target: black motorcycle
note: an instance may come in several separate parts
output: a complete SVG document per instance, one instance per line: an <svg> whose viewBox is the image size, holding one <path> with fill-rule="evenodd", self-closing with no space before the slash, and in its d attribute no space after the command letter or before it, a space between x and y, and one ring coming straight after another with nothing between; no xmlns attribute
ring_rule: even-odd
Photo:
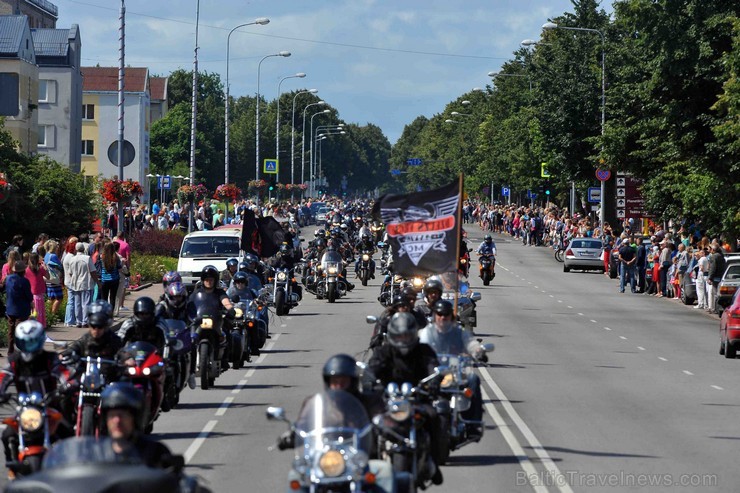
<svg viewBox="0 0 740 493"><path fill-rule="evenodd" d="M167 343L164 350L163 358L165 362L165 375L164 398L162 404L162 411L167 412L179 404L179 396L186 386L191 371L192 335L191 331L184 321L173 319L164 319L163 322L166 327L166 333Z"/></svg>
<svg viewBox="0 0 740 493"><path fill-rule="evenodd" d="M191 327L197 335L198 373L201 389L207 390L214 385L216 379L222 371L221 363L227 347L227 339L223 333L224 320L223 309L220 301L216 296L201 291L197 293L193 304L195 313L190 313Z"/></svg>

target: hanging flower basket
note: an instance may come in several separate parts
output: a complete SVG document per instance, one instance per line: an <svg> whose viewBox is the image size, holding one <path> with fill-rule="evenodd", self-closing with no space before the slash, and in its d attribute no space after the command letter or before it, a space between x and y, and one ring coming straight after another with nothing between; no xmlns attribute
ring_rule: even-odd
<svg viewBox="0 0 740 493"><path fill-rule="evenodd" d="M285 190L287 189L287 185L282 183L278 183L276 186L276 188L280 191Z"/></svg>
<svg viewBox="0 0 740 493"><path fill-rule="evenodd" d="M256 190L261 190L267 187L268 183L265 180L262 179L258 180L253 180L248 183L248 187L251 189Z"/></svg>
<svg viewBox="0 0 740 493"><path fill-rule="evenodd" d="M105 201L109 203L126 203L131 201L135 197L140 197L143 193L143 189L138 181L128 180L122 181L116 178L112 179L106 179L102 181L99 191Z"/></svg>
<svg viewBox="0 0 740 493"><path fill-rule="evenodd" d="M241 198L242 192L236 185L232 184L223 184L218 186L214 194L214 198L227 202L232 202L237 200Z"/></svg>
<svg viewBox="0 0 740 493"><path fill-rule="evenodd" d="M210 194L208 190L202 183L197 185L182 185L177 191L177 195L180 203L191 202L191 203L202 200Z"/></svg>

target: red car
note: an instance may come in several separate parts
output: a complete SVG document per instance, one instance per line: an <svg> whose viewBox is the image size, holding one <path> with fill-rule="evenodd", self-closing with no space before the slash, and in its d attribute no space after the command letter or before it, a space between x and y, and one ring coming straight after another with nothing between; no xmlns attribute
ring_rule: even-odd
<svg viewBox="0 0 740 493"><path fill-rule="evenodd" d="M719 353L727 358L736 358L737 352L740 347L740 290L737 290L734 295L731 304L725 308L722 314L720 322L720 332L721 344Z"/></svg>

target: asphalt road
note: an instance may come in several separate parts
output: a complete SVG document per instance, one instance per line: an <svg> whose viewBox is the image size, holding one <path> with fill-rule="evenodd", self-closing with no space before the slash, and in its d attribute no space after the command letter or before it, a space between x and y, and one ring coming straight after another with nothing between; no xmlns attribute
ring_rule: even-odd
<svg viewBox="0 0 740 493"><path fill-rule="evenodd" d="M739 476L736 465L736 445L740 437L733 421L740 403L734 379L737 362L719 357L718 319L666 299L618 293L618 283L600 274L575 272L565 274L548 249L522 246L508 237L497 235L498 255L497 275L491 286L484 288L474 269L471 284L483 294L478 306L478 336L497 345L489 367L481 370L486 408L487 431L482 441L454 452L444 471L445 483L435 491L477 492L500 491L735 491ZM295 417L303 399L322 388L321 367L328 357L340 351L359 356L369 341L371 326L364 323L364 316L382 311L377 300L379 277L331 305L308 295L294 313L271 321L272 336L261 357L243 369L224 372L211 391L185 390L178 408L160 417L153 433L186 458L189 473L200 475L215 492L270 492L287 490L286 475L292 461L292 452L273 449L276 440L286 425L265 420L266 406L284 406L289 417ZM473 226L470 235L479 241L482 234Z"/></svg>

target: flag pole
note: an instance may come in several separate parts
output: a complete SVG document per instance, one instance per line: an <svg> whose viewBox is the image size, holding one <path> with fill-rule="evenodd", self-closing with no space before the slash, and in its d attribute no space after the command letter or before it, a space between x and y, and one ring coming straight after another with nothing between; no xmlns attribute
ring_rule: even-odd
<svg viewBox="0 0 740 493"><path fill-rule="evenodd" d="M460 246L462 239L462 213L463 191L463 173L460 173L459 177L458 194L457 221L456 225L457 229L456 256L455 258L456 262L455 271L454 270L456 287L455 291L454 312L455 317L457 317L459 295L460 283L459 264L461 255Z"/></svg>

